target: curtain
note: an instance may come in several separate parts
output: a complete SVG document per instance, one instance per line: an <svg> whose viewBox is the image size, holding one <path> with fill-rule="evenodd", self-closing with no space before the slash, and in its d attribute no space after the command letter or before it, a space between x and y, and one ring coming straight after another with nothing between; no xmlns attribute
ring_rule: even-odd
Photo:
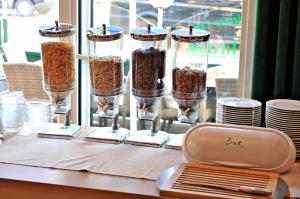
<svg viewBox="0 0 300 199"><path fill-rule="evenodd" d="M300 100L300 0L257 0L257 15L255 39L254 54L252 84L252 98L257 100L263 103L263 111L265 106L265 102L271 99L295 99Z"/></svg>

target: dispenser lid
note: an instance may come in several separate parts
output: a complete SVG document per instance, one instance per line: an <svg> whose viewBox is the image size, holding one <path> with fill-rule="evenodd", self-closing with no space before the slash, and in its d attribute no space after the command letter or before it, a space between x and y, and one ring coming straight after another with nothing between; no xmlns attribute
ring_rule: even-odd
<svg viewBox="0 0 300 199"><path fill-rule="evenodd" d="M55 25L51 26L52 25L40 26L39 28L39 32L41 36L48 37L64 37L72 35L75 33L75 28L72 24L60 23L57 21L55 21Z"/></svg>
<svg viewBox="0 0 300 199"><path fill-rule="evenodd" d="M136 40L143 41L158 41L166 39L167 35L167 30L162 28L155 27L151 27L151 26L149 23L147 27L141 27L133 29L130 32L131 37Z"/></svg>
<svg viewBox="0 0 300 199"><path fill-rule="evenodd" d="M93 41L110 41L117 40L121 38L123 34L123 29L119 27L115 26L108 26L107 28L106 24L103 24L102 27L95 27L88 29L87 36L88 40Z"/></svg>
<svg viewBox="0 0 300 199"><path fill-rule="evenodd" d="M181 29L175 30L171 32L172 40L173 38L176 42L177 41L192 43L197 43L204 42L208 41L210 36L210 32L200 29L194 29L193 26L189 26L189 29Z"/></svg>

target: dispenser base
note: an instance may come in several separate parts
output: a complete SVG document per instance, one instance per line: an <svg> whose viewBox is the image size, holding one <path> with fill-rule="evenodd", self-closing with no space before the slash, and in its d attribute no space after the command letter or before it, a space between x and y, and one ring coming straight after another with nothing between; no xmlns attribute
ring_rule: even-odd
<svg viewBox="0 0 300 199"><path fill-rule="evenodd" d="M181 150L182 148L183 141L185 134L168 134L170 135L170 139L169 140L166 144L165 147L166 149L170 149Z"/></svg>
<svg viewBox="0 0 300 199"><path fill-rule="evenodd" d="M167 132L161 131L156 132L154 135L151 135L151 131L149 130L141 130L134 134L129 137L125 140L125 144L129 144L141 146L158 147L158 148L163 146L163 144L167 142L169 138L169 136Z"/></svg>
<svg viewBox="0 0 300 199"><path fill-rule="evenodd" d="M69 126L65 126L64 124L56 123L49 123L46 127L39 132L38 133L38 137L45 138L65 139L71 139L75 138L79 134L81 127L77 125L73 124L72 124Z"/></svg>
<svg viewBox="0 0 300 199"><path fill-rule="evenodd" d="M118 128L118 130L113 130L112 127L100 127L102 128L97 128L86 136L85 139L91 141L101 142L106 143L113 143L117 144L120 143L125 140L125 139L129 134L129 130L124 128Z"/></svg>

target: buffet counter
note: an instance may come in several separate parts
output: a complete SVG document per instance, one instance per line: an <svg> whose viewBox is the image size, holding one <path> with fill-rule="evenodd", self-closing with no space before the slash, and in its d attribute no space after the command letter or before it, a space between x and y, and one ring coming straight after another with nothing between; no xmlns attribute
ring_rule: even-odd
<svg viewBox="0 0 300 199"><path fill-rule="evenodd" d="M140 147L128 145L101 144L83 141L80 137L75 140L57 140L38 138L32 134L28 136L18 136L9 140L0 147L0 190L0 198L11 199L22 199L26 198L35 199L48 199L57 198L55 199L99 198L167 198L159 196L159 191L156 184L156 179L161 172L170 167L175 166L184 161L184 157L180 151L167 149L160 149L148 147ZM298 161L289 173L281 176L288 185L293 198L300 198L300 164ZM104 155L109 151L118 151L120 158L111 155L112 160L109 164L104 161L107 157ZM72 156L73 147L78 147L79 159L66 158L66 155ZM36 147L44 147L44 151L33 153ZM64 154L58 154L53 156L52 152L61 150ZM79 151L88 151L88 155L84 153ZM30 143L21 147L27 141ZM47 162L45 156L51 159ZM87 166L86 162L90 162L90 166ZM97 161L91 162L95 157ZM85 159L83 164L80 159Z"/></svg>
<svg viewBox="0 0 300 199"><path fill-rule="evenodd" d="M159 193L154 180L149 180L117 176L98 174L88 172L63 170L25 166L8 164L0 164L0 198L13 199L22 199L26 198L35 199L54 199L52 198L61 199L66 199L89 198L89 199L100 198L159 198Z"/></svg>
<svg viewBox="0 0 300 199"><path fill-rule="evenodd" d="M26 198L35 199L54 199L68 199L87 198L91 199L98 198L133 198L166 198L159 196L159 191L156 186L156 181L143 179L106 175L80 171L74 171L55 169L6 164L0 163L0 198L13 199L22 199ZM291 198L299 198L300 189L299 182L296 188L289 185L290 190L292 193ZM292 180L296 185L296 180L299 180L300 163L296 163L295 166L297 169Z"/></svg>

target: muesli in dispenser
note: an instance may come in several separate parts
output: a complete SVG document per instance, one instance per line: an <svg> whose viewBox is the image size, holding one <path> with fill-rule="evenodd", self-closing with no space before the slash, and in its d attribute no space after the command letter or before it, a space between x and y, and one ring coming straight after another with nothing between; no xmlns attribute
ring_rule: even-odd
<svg viewBox="0 0 300 199"><path fill-rule="evenodd" d="M99 128L87 135L85 139L103 142L114 142L118 143L123 141L129 133L129 130L120 127L118 122L119 114L119 97L123 94L124 90L123 83L124 79L123 56L123 48L122 41L123 31L120 27L112 26L107 26L103 23L102 27L98 27L90 28L87 33L89 62L89 69L91 84L91 94L97 98L98 115L102 118L112 119L112 126Z"/></svg>

